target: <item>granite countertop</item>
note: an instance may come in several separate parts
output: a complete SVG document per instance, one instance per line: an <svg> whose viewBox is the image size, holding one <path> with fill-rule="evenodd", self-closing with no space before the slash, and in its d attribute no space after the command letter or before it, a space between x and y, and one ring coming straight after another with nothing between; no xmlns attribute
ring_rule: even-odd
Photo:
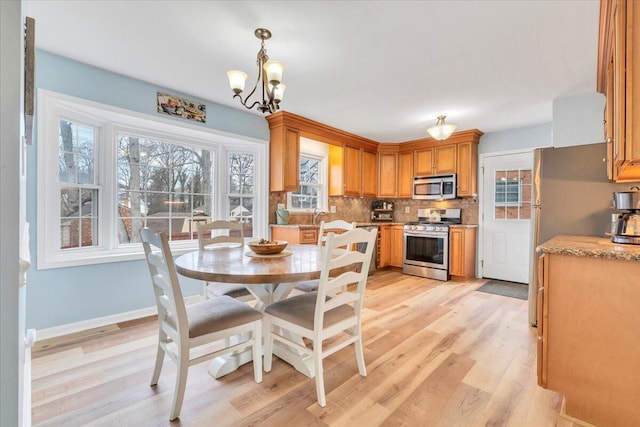
<svg viewBox="0 0 640 427"><path fill-rule="evenodd" d="M450 224L449 227L452 228L458 227L459 228L478 228L478 224Z"/></svg>
<svg viewBox="0 0 640 427"><path fill-rule="evenodd" d="M319 224L311 225L313 224L268 224L272 227L295 228L304 229L319 228ZM357 227L374 226L379 226L384 224L389 225L405 225L401 222L391 222L385 221L387 222L357 222L356 225Z"/></svg>
<svg viewBox="0 0 640 427"><path fill-rule="evenodd" d="M319 228L319 224L270 224L270 227L295 228L304 229L310 229Z"/></svg>
<svg viewBox="0 0 640 427"><path fill-rule="evenodd" d="M586 257L614 259L632 261L640 261L640 245L634 245L614 243L608 238L593 236L585 236L559 235L539 245L536 249L537 252Z"/></svg>

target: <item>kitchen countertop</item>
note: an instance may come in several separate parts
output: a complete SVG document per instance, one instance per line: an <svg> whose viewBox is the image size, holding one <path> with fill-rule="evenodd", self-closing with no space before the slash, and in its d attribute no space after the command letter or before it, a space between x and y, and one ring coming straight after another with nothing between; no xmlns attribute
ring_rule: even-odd
<svg viewBox="0 0 640 427"><path fill-rule="evenodd" d="M270 227L296 228L304 229L319 228L319 224L314 224L316 225L310 224L270 224ZM358 227L372 226L389 225L405 225L401 222L357 222L356 225Z"/></svg>
<svg viewBox="0 0 640 427"><path fill-rule="evenodd" d="M306 229L315 228L319 228L319 224L270 224L270 227L294 228Z"/></svg>
<svg viewBox="0 0 640 427"><path fill-rule="evenodd" d="M449 227L452 228L457 228L455 227L462 228L478 228L478 224L450 224Z"/></svg>
<svg viewBox="0 0 640 427"><path fill-rule="evenodd" d="M559 235L539 245L536 249L537 252L585 257L613 259L632 261L640 261L640 245L634 245L613 243L609 238L589 236Z"/></svg>

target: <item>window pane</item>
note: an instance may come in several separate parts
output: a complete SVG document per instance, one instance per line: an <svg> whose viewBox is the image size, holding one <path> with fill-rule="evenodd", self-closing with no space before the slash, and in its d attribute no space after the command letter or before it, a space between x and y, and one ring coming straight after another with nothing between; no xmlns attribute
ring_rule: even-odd
<svg viewBox="0 0 640 427"><path fill-rule="evenodd" d="M300 182L319 184L319 167L320 161L316 159L301 157L300 166Z"/></svg>
<svg viewBox="0 0 640 427"><path fill-rule="evenodd" d="M253 193L254 189L255 167L254 153L228 152L228 158L229 186L227 219L240 222L244 224L244 237L253 237L253 220L254 208L253 204L254 200Z"/></svg>
<svg viewBox="0 0 640 427"><path fill-rule="evenodd" d="M94 128L82 125L77 123L64 120L59 120L59 157L58 161L59 169L59 177L61 182L81 184L93 184L95 180L94 173L94 158L95 136L96 132Z"/></svg>
<svg viewBox="0 0 640 427"><path fill-rule="evenodd" d="M494 189L495 217L497 219L530 219L531 215L532 179L531 169L523 170L495 171L495 185Z"/></svg>
<svg viewBox="0 0 640 427"><path fill-rule="evenodd" d="M323 189L320 178L320 172L321 160L313 158L301 156L300 163L300 186L298 190L294 192L288 193L289 201L289 207L292 209L319 209Z"/></svg>
<svg viewBox="0 0 640 427"><path fill-rule="evenodd" d="M118 243L131 243L140 242L140 228L146 225L154 232L166 231L170 236L170 240L197 239L193 218L211 215L212 176L213 152L206 150L161 142L154 140L120 134L118 138L118 204L119 208Z"/></svg>
<svg viewBox="0 0 640 427"><path fill-rule="evenodd" d="M61 206L60 217L61 237L60 248L65 249L92 246L96 246L98 243L97 239L98 221L98 208L97 204L98 196L98 190L94 189L67 187L62 187L60 191Z"/></svg>

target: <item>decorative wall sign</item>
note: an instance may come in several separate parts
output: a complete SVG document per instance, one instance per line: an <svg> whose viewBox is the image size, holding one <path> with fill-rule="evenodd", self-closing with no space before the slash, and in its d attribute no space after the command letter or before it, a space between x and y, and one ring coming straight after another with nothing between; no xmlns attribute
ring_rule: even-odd
<svg viewBox="0 0 640 427"><path fill-rule="evenodd" d="M24 110L25 140L27 144L32 144L32 136L34 109L34 79L35 57L35 19L26 16L24 34Z"/></svg>
<svg viewBox="0 0 640 427"><path fill-rule="evenodd" d="M177 116L194 121L205 123L206 121L206 105L172 95L160 92L157 92L157 111L160 113L165 113L173 116Z"/></svg>

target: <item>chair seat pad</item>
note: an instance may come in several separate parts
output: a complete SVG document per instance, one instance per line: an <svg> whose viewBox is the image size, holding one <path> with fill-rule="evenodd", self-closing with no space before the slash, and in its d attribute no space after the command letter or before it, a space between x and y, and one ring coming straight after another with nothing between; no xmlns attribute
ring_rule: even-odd
<svg viewBox="0 0 640 427"><path fill-rule="evenodd" d="M311 281L307 281L297 282L294 287L294 288L300 291L306 292L310 292L317 291L319 284L319 280L309 280Z"/></svg>
<svg viewBox="0 0 640 427"><path fill-rule="evenodd" d="M317 295L315 291L299 295L276 302L269 305L265 308L265 313L270 315L287 321L308 329L312 330L314 326L314 317ZM341 305L325 313L323 329L343 320L354 316L355 312L354 308L348 305Z"/></svg>
<svg viewBox="0 0 640 427"><path fill-rule="evenodd" d="M189 326L189 338L193 338L252 322L262 318L262 314L258 311L246 304L228 296L220 296L193 304L186 306L187 315ZM172 327L176 327L174 314L169 313L166 320Z"/></svg>
<svg viewBox="0 0 640 427"><path fill-rule="evenodd" d="M213 282L209 282L207 285L207 291L209 295L218 296L229 296L235 298L246 296L251 294L244 285L238 284L233 284Z"/></svg>

